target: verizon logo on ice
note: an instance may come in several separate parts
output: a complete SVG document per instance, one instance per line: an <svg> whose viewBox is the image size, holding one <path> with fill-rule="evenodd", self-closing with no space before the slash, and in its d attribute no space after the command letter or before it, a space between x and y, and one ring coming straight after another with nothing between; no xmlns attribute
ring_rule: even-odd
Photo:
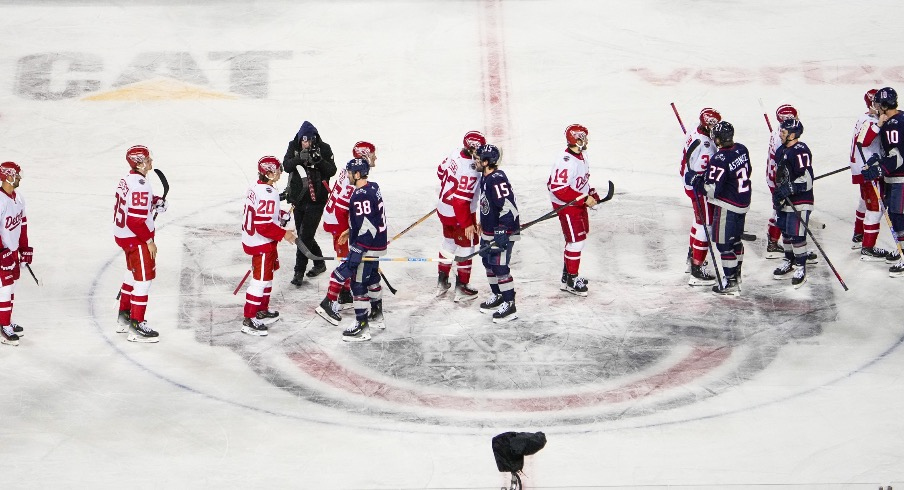
<svg viewBox="0 0 904 490"><path fill-rule="evenodd" d="M126 64L111 68L105 65L104 60L96 54L80 52L58 52L29 55L18 59L15 86L16 95L35 100L57 100L79 98L90 100L180 99L191 98L265 98L268 94L270 81L269 76L272 61L292 59L292 51L219 51L200 56L186 52L141 52ZM213 83L208 77L208 72L224 78ZM212 64L207 71L201 68L201 62Z"/></svg>

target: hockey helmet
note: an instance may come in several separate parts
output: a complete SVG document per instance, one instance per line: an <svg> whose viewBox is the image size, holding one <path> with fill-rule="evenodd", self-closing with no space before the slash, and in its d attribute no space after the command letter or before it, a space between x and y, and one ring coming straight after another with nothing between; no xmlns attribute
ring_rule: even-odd
<svg viewBox="0 0 904 490"><path fill-rule="evenodd" d="M710 137L720 146L729 146L733 144L734 128L730 122L726 121L719 121L712 127Z"/></svg>
<svg viewBox="0 0 904 490"><path fill-rule="evenodd" d="M877 91L874 97L874 102L879 109L893 109L897 108L897 93L892 87L884 87Z"/></svg>
<svg viewBox="0 0 904 490"><path fill-rule="evenodd" d="M799 139L803 132L804 128L802 123L797 119L789 118L791 119L787 119L781 123L781 129L787 131L789 135L789 140ZM792 137L790 135L794 136Z"/></svg>
<svg viewBox="0 0 904 490"><path fill-rule="evenodd" d="M354 145L353 150L353 158L366 158L375 152L375 146L371 143L364 141L359 141Z"/></svg>
<svg viewBox="0 0 904 490"><path fill-rule="evenodd" d="M874 98L875 94L879 91L876 89L871 89L865 93L864 98L867 108L871 108L873 106Z"/></svg>
<svg viewBox="0 0 904 490"><path fill-rule="evenodd" d="M21 173L21 169L19 165L11 161L7 161L0 164L0 175L2 175L2 180L7 181L13 178Z"/></svg>
<svg viewBox="0 0 904 490"><path fill-rule="evenodd" d="M578 124L571 124L566 128L565 133L566 141L569 146L576 146L579 140L586 144L588 140L589 131L585 126Z"/></svg>
<svg viewBox="0 0 904 490"><path fill-rule="evenodd" d="M369 162L365 159L361 158L356 158L350 160L346 165L346 169L349 176L353 176L355 172L359 172L362 178L367 178L370 168Z"/></svg>
<svg viewBox="0 0 904 490"><path fill-rule="evenodd" d="M716 110L712 108L705 108L700 111L699 117L700 125L711 129L714 125L722 120L721 114Z"/></svg>
<svg viewBox="0 0 904 490"><path fill-rule="evenodd" d="M481 132L477 131L469 131L463 138L463 148L468 149L472 149L476 150L486 144L486 138Z"/></svg>
<svg viewBox="0 0 904 490"><path fill-rule="evenodd" d="M265 156L258 160L257 166L259 175L266 175L280 170L281 166L280 161L273 156Z"/></svg>
<svg viewBox="0 0 904 490"><path fill-rule="evenodd" d="M776 119L780 124L787 119L791 118L795 119L799 119L798 111L792 105L788 104L783 104L777 108L776 113Z"/></svg>
<svg viewBox="0 0 904 490"><path fill-rule="evenodd" d="M126 155L126 160L133 169L142 164L147 163L151 158L151 154L149 149L142 145L136 145L128 148Z"/></svg>
<svg viewBox="0 0 904 490"><path fill-rule="evenodd" d="M480 147L478 151L478 155L481 161L485 161L489 163L487 164L492 167L496 167L501 156L500 150L495 145L487 144Z"/></svg>

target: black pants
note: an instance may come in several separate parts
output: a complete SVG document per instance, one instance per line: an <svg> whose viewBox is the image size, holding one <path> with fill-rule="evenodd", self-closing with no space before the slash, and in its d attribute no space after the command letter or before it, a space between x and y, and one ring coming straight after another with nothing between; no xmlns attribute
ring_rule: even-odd
<svg viewBox="0 0 904 490"><path fill-rule="evenodd" d="M322 203L301 202L294 207L294 218L298 236L301 241L313 255L319 256L323 256L321 249L314 238L322 216L326 202ZM296 274L305 273L309 259L299 250L296 251L296 262L294 270ZM315 262L315 265L325 266L324 261Z"/></svg>

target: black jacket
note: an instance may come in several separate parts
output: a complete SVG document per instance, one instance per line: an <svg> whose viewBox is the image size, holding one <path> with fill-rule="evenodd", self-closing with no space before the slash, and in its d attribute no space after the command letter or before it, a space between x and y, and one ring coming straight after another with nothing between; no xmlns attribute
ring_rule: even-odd
<svg viewBox="0 0 904 490"><path fill-rule="evenodd" d="M329 181L336 173L337 169L330 145L320 140L319 134L310 122L305 121L295 139L289 142L283 162L283 170L290 174L289 181L286 191L286 201L290 204L298 205L304 202L313 202L325 207L329 194ZM309 156L302 152L301 135L305 129L312 130L314 135Z"/></svg>

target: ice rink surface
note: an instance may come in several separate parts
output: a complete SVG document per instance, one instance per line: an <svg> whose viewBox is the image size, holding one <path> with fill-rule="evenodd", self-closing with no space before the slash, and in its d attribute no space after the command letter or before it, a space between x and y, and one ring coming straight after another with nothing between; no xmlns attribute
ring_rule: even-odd
<svg viewBox="0 0 904 490"><path fill-rule="evenodd" d="M769 134L762 115L787 102L799 108L817 175L847 165L852 130L868 88L904 87L904 60L897 51L900 2L524 1L190 2L0 1L0 160L20 163L39 287L26 275L18 282L13 320L27 329L19 347L0 345L0 488L121 488L488 489L502 486L490 448L491 436L509 430L546 432L549 442L525 467L526 488L869 489L904 481L901 279L888 278L885 264L862 263L850 244L857 193L845 172L816 182L816 237L850 290L844 291L824 260L808 269L809 282L798 291L770 276L777 262L763 258L770 201L763 173ZM569 122L589 127L591 184L616 183L616 197L591 213L592 228L580 267L592 290L586 299L558 291L563 240L555 220L532 227L516 246L513 267L520 320L495 326L476 307L433 296L436 264L389 262L382 269L400 293L384 297L388 325L368 343L350 344L312 311L326 291L326 274L298 289L289 285L294 250L284 245L272 303L283 315L263 339L240 334L242 295L231 295L250 263L240 247L241 203L261 155L281 156L303 120L313 122L344 164L358 139L376 143L379 158L372 177L383 189L391 236L431 210L437 190L435 167L471 129L481 130L500 148L525 221L549 211L545 182ZM676 173L684 139L668 104L674 101L689 128L704 105L717 108L752 152L754 193L746 229L760 238L747 245L741 297L726 299L687 285L683 270L692 210ZM146 144L171 184L169 211L158 218L158 274L150 293L149 322L162 334L159 344L133 344L115 332L116 296L125 264L111 237L113 190L126 171L125 149ZM436 257L440 225L433 217L389 246L393 257ZM487 293L482 265L475 264L472 285ZM892 248L884 221L879 246ZM328 234L317 238L328 251Z"/></svg>

